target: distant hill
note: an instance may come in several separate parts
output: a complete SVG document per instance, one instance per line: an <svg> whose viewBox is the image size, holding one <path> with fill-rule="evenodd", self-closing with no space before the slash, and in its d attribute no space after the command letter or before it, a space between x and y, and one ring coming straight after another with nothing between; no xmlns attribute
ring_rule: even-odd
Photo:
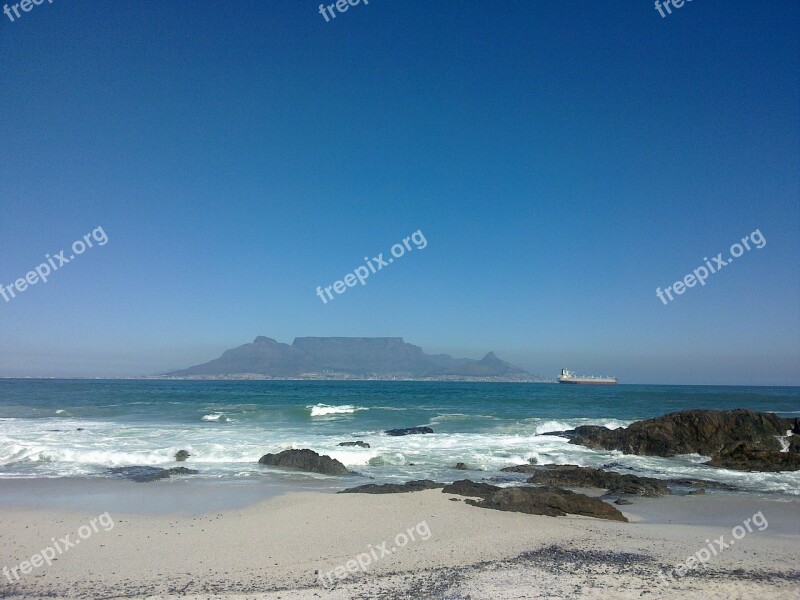
<svg viewBox="0 0 800 600"><path fill-rule="evenodd" d="M227 351L215 360L182 370L164 374L163 377L186 378L263 378L352 379L352 378L465 380L480 379L516 381L538 381L539 378L500 359L491 351L480 360L466 359L455 359L446 354L434 355L425 354L420 347L406 343L399 337L364 338L360 337L297 337L291 345L278 342L270 338L259 336L253 342Z"/></svg>

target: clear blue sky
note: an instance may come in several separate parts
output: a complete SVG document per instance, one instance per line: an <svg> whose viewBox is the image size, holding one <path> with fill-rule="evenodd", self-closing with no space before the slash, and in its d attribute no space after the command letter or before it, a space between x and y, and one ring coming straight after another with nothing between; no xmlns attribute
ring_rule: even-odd
<svg viewBox="0 0 800 600"><path fill-rule="evenodd" d="M99 225L110 238L9 302L0 301L0 375L113 376L161 372L208 360L261 334L286 342L303 335L401 336L427 350L477 358L490 351L535 373L554 377L560 368L619 376L623 382L800 384L800 4L790 0L740 1L693 0L662 19L650 0L595 2L370 0L326 23L312 0L114 2L57 0L37 6L12 23L0 13L0 283L7 286ZM315 293L420 228L429 246L412 252L326 305ZM655 294L757 228L768 241L665 306Z"/></svg>

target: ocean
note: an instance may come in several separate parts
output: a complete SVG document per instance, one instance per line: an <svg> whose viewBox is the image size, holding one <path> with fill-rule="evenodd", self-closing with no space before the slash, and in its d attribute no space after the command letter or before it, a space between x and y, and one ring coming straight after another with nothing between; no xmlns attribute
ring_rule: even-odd
<svg viewBox="0 0 800 600"><path fill-rule="evenodd" d="M647 476L700 478L733 484L750 493L800 496L800 473L747 473L703 467L703 457L693 455L668 458L632 456L614 452L596 451L568 443L565 438L541 435L586 424L620 427L642 419L693 408L768 411L789 417L800 415L800 388L626 385L592 387L521 383L282 381L41 380L0 379L0 480L16 478L108 477L108 467L132 465L175 466L174 454L185 448L192 456L184 465L200 470L194 478L221 483L254 480L317 482L321 487L339 488L367 481L394 482L425 478L444 481L466 478L518 482L519 476L500 472L501 468L535 459L541 464L573 464L608 468ZM256 464L261 455L289 448L309 448L337 459L360 475L344 479L270 469ZM392 437L381 433L386 429L429 425L435 434ZM337 446L341 442L359 440L371 445L367 448ZM474 471L466 472L453 469L461 461Z"/></svg>

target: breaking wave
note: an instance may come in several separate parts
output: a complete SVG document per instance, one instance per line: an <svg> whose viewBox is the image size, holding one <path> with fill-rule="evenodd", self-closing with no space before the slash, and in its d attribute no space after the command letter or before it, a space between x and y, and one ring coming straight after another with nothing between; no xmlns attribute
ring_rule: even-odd
<svg viewBox="0 0 800 600"><path fill-rule="evenodd" d="M227 422L232 421L223 413L212 413L203 416L202 419L203 421L214 422Z"/></svg>
<svg viewBox="0 0 800 600"><path fill-rule="evenodd" d="M368 410L367 408L350 405L341 405L337 406L333 405L318 404L305 407L311 409L311 417L324 416L338 414L351 414L363 410Z"/></svg>

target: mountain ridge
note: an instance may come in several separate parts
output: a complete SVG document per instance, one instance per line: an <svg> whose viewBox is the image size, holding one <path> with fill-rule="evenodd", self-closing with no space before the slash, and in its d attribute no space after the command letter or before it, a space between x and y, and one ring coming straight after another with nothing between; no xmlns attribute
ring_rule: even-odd
<svg viewBox="0 0 800 600"><path fill-rule="evenodd" d="M454 358L447 354L425 354L421 347L405 342L402 337L296 337L290 345L265 336L257 336L254 341L225 351L220 357L199 365L159 375L168 378L237 379L399 379L446 380L538 381L542 379L500 359L491 351L479 360L463 358Z"/></svg>

